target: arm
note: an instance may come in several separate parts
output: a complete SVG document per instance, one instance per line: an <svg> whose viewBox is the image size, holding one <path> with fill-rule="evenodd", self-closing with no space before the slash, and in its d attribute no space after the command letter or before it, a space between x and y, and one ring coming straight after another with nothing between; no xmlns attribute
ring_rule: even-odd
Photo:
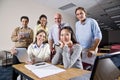
<svg viewBox="0 0 120 80"><path fill-rule="evenodd" d="M50 60L50 49L49 44L46 44L45 53L44 51L45 55L44 60L49 62Z"/></svg>
<svg viewBox="0 0 120 80"><path fill-rule="evenodd" d="M60 63L62 58L62 53L61 55L62 51L62 48L58 47L56 48L56 52L52 60L52 64L56 64Z"/></svg>
<svg viewBox="0 0 120 80"><path fill-rule="evenodd" d="M32 50L33 50L32 45L31 43L28 47L27 52L28 56L28 60L27 63L29 64L33 64L35 62Z"/></svg>
<svg viewBox="0 0 120 80"><path fill-rule="evenodd" d="M102 38L102 34L98 24L96 20L93 20L92 27L92 29L94 37L94 41L91 47L90 49L89 47L88 53L88 57L91 57L92 55L93 54L89 51L95 51L93 52L97 53L97 49L100 43Z"/></svg>
<svg viewBox="0 0 120 80"><path fill-rule="evenodd" d="M79 44L77 44L73 46L73 52L71 56L70 53L68 51L68 46L64 46L62 56L63 54L63 60L64 68L68 68L72 67L77 60L80 56L82 49Z"/></svg>
<svg viewBox="0 0 120 80"><path fill-rule="evenodd" d="M30 34L30 36L26 38L26 39L28 43L29 44L33 42L33 37L34 35L33 30L30 30L29 36Z"/></svg>
<svg viewBox="0 0 120 80"><path fill-rule="evenodd" d="M19 27L17 28L12 32L11 39L13 42L17 42L18 40L18 31Z"/></svg>

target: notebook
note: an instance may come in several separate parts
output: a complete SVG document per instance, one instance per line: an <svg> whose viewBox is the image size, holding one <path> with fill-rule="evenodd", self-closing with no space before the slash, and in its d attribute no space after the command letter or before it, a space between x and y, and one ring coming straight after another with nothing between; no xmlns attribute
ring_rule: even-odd
<svg viewBox="0 0 120 80"><path fill-rule="evenodd" d="M93 69L91 73L89 73L76 77L69 79L70 80L118 80L118 79L120 76L120 52L115 52L117 53L112 53L101 56L97 56L95 60Z"/></svg>
<svg viewBox="0 0 120 80"><path fill-rule="evenodd" d="M21 62L26 62L28 60L28 56L26 48L16 48L17 52L16 57L17 55L18 60Z"/></svg>

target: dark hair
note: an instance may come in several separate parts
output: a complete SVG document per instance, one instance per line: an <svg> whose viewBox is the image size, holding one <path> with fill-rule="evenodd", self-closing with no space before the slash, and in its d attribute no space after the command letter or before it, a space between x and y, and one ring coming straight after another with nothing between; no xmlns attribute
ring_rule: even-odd
<svg viewBox="0 0 120 80"><path fill-rule="evenodd" d="M33 43L35 44L37 42L37 38L36 37L38 34L43 32L44 34L45 32L45 41L42 43L44 44L48 42L47 39L47 35L46 31L42 30L41 30L37 31L37 32L35 36L35 41Z"/></svg>
<svg viewBox="0 0 120 80"><path fill-rule="evenodd" d="M26 16L22 16L20 19L21 22L22 20L23 19L27 19L29 22L29 18Z"/></svg>
<svg viewBox="0 0 120 80"><path fill-rule="evenodd" d="M71 40L74 44L77 43L75 35L71 27L70 26L66 26L62 28L60 32L65 29L67 29L71 34Z"/></svg>
<svg viewBox="0 0 120 80"><path fill-rule="evenodd" d="M37 21L37 25L40 24L40 21L38 21L42 19L40 18L46 18L47 20L47 16L43 14L39 17L39 20Z"/></svg>
<svg viewBox="0 0 120 80"><path fill-rule="evenodd" d="M83 10L86 14L86 10L82 7L78 7L77 9L76 7L75 13L76 15L77 10Z"/></svg>

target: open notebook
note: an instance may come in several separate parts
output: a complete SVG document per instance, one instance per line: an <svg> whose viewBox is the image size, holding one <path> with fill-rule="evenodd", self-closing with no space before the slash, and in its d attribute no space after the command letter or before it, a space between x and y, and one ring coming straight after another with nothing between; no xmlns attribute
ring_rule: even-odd
<svg viewBox="0 0 120 80"><path fill-rule="evenodd" d="M95 61L93 69L91 73L82 75L77 77L72 78L69 80L120 80L118 79L120 76L120 52L115 52L117 53L112 53L101 56L97 56Z"/></svg>
<svg viewBox="0 0 120 80"><path fill-rule="evenodd" d="M52 75L65 71L65 70L60 68L48 63L44 62L39 62L41 63L37 63L32 65L25 65L26 68L30 70L37 76L40 78L41 78Z"/></svg>

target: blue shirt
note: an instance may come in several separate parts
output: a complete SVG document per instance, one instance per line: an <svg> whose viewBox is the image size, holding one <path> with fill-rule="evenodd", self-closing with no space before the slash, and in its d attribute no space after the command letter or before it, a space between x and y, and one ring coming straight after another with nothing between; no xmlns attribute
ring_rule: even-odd
<svg viewBox="0 0 120 80"><path fill-rule="evenodd" d="M75 25L76 29L76 34L75 32L76 36L77 42L81 44L80 45L84 48L87 49L91 47L95 39L100 39L101 40L102 39L102 35L99 27L97 21L91 18L86 18L85 23L84 21L84 25L83 23L82 25L80 21L76 22L76 27Z"/></svg>
<svg viewBox="0 0 120 80"><path fill-rule="evenodd" d="M54 44L59 44L59 28L57 24L54 24L51 28L49 32L48 40L49 38L49 40L53 40ZM66 26L69 26L69 24L65 23L61 23L61 26L60 27L62 28Z"/></svg>

